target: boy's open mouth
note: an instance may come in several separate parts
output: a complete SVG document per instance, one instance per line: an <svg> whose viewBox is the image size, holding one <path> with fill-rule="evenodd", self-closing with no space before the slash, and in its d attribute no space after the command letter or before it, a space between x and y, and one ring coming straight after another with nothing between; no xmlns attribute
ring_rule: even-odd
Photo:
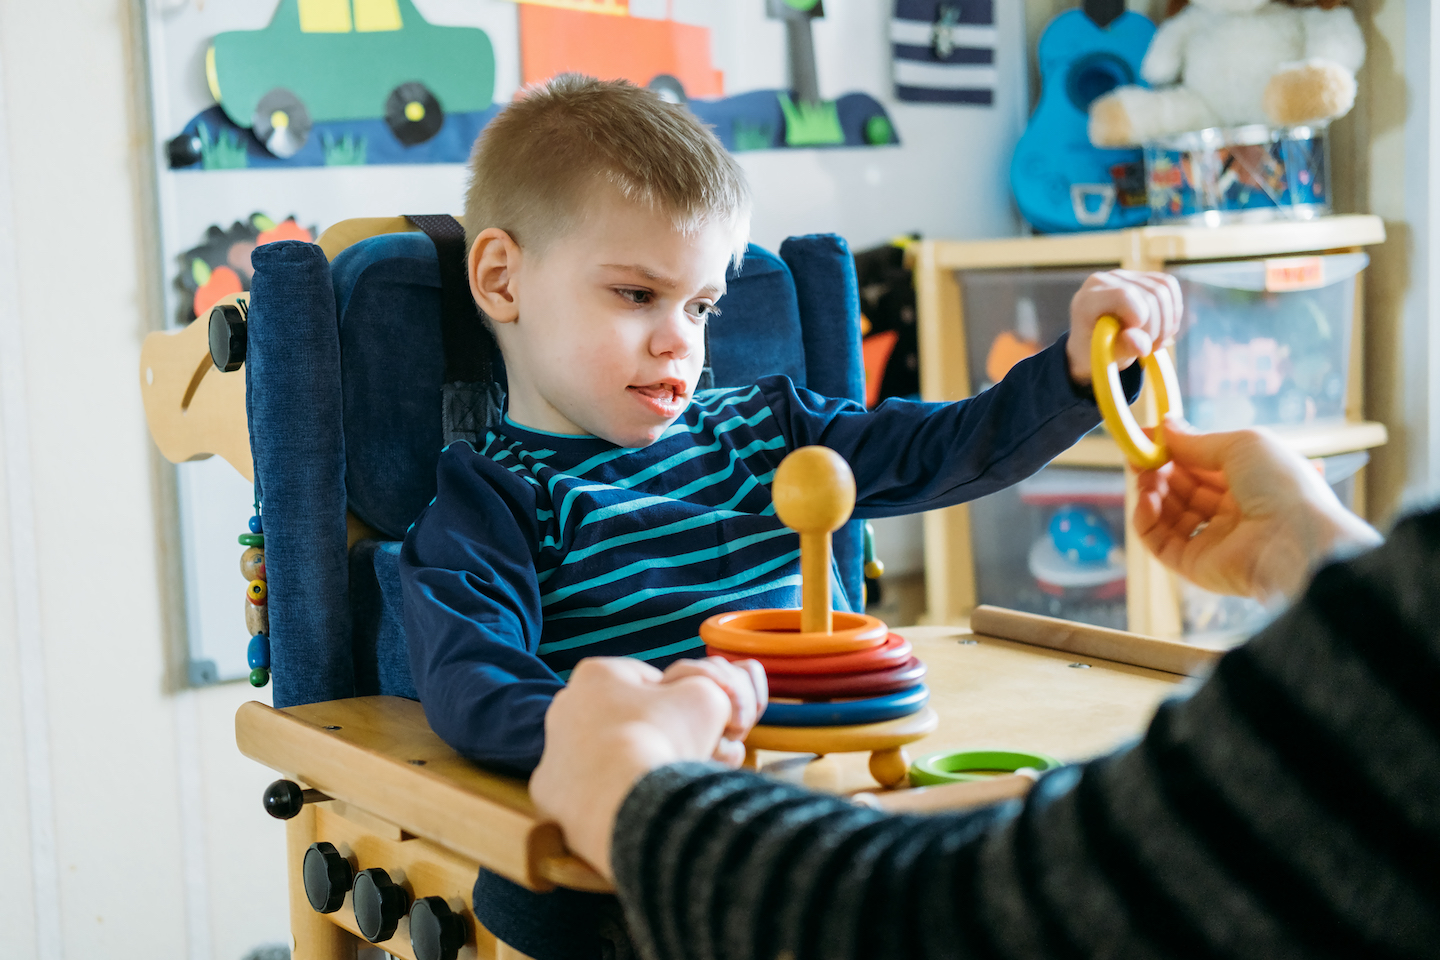
<svg viewBox="0 0 1440 960"><path fill-rule="evenodd" d="M684 405L686 397L685 386L682 380L668 379L649 384L628 386L626 390L633 394L645 405L659 414L668 416Z"/></svg>

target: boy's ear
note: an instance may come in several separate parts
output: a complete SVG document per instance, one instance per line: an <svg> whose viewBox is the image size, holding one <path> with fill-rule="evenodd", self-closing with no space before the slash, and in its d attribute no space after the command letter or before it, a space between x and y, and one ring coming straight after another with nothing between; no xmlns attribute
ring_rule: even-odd
<svg viewBox="0 0 1440 960"><path fill-rule="evenodd" d="M498 228L487 228L477 236L470 249L468 261L469 282L474 299L486 316L496 323L510 323L518 319L519 310L517 281L522 252L507 232Z"/></svg>

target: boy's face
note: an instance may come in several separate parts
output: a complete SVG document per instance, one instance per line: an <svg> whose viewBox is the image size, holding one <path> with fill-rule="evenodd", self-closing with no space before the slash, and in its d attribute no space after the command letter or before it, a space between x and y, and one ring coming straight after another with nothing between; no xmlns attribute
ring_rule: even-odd
<svg viewBox="0 0 1440 960"><path fill-rule="evenodd" d="M479 301L492 320L504 354L509 382L509 416L523 426L554 433L598 436L624 447L652 444L688 407L704 362L704 332L709 313L725 289L725 273L734 245L734 224L708 224L688 236L676 228L668 215L629 201L609 186L597 191L577 226L534 254L518 249L503 232L490 253L473 252L470 270ZM503 271L487 270L503 251L508 261ZM492 290L503 283L506 299L497 304Z"/></svg>

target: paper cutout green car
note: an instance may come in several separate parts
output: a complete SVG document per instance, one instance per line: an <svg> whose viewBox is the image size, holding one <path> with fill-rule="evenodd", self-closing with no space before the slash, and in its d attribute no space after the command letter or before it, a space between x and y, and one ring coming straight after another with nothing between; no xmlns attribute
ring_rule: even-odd
<svg viewBox="0 0 1440 960"><path fill-rule="evenodd" d="M408 145L424 142L440 131L446 111L459 113L485 109L492 104L495 74L494 50L488 35L479 28L430 25L409 0L281 0L269 25L262 30L225 32L215 36L205 55L205 69L211 93L232 123L251 127L257 139L279 158L290 158L304 146L314 122L383 118L398 140Z"/></svg>

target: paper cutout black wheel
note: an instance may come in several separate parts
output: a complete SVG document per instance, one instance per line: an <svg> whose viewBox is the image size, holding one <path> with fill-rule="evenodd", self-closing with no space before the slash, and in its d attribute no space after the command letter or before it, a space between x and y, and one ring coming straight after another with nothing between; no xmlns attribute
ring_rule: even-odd
<svg viewBox="0 0 1440 960"><path fill-rule="evenodd" d="M686 105L689 100L682 84L676 77L666 74L661 74L654 77L647 86L664 101L681 105Z"/></svg>
<svg viewBox="0 0 1440 960"><path fill-rule="evenodd" d="M252 130L256 138L273 154L282 159L287 159L295 155L306 143L312 128L312 120L302 101L288 89L278 87L270 90L260 99L252 116Z"/></svg>
<svg viewBox="0 0 1440 960"><path fill-rule="evenodd" d="M404 83L393 90L385 102L384 119L395 136L405 145L412 146L429 140L438 133L444 122L444 112L437 98L424 84L412 81Z"/></svg>

